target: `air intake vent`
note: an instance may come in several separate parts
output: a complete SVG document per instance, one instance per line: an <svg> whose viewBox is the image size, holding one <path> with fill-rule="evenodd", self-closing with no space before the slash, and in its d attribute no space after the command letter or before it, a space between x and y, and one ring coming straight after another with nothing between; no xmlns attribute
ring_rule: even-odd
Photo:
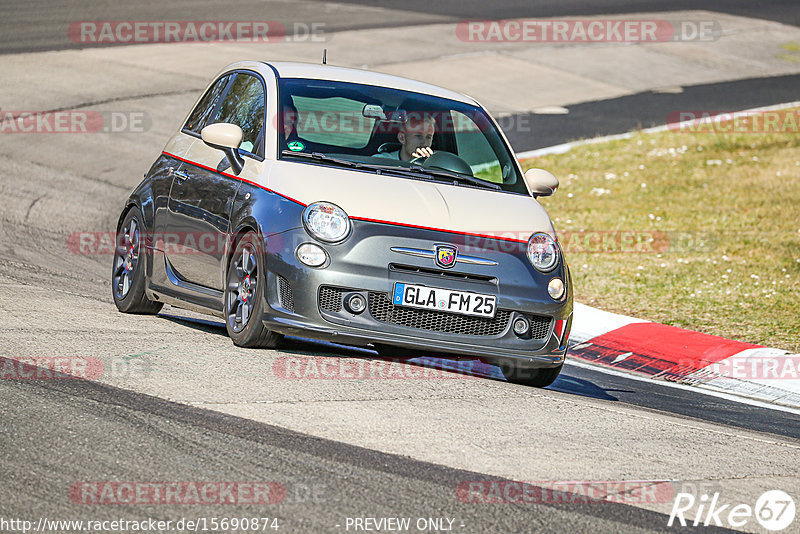
<svg viewBox="0 0 800 534"><path fill-rule="evenodd" d="M319 297L319 308L324 311L336 313L342 310L342 297L344 290L340 288L331 287L327 286L323 286L320 290Z"/></svg>
<svg viewBox="0 0 800 534"><path fill-rule="evenodd" d="M278 276L278 296L279 304L285 309L292 312L294 311L294 307L293 294L291 286L285 278Z"/></svg>

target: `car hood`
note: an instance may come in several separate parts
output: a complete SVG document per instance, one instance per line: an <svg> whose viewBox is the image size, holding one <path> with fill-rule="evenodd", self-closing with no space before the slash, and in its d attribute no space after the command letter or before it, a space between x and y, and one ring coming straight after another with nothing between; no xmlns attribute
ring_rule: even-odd
<svg viewBox="0 0 800 534"><path fill-rule="evenodd" d="M268 187L275 192L307 205L319 201L326 201L338 205L353 219L357 219L455 232L493 236L525 242L534 232L544 232L556 237L551 221L545 210L533 197L482 189L427 182L366 172L335 168L309 163L276 161L269 173Z"/></svg>

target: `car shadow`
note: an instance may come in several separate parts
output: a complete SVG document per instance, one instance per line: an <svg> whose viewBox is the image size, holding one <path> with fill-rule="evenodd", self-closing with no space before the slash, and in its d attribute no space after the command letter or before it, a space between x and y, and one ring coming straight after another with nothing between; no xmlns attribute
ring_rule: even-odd
<svg viewBox="0 0 800 534"><path fill-rule="evenodd" d="M160 312L157 316L171 322L205 332L227 337L228 335L224 322L191 317L187 317L168 313Z"/></svg>
<svg viewBox="0 0 800 534"><path fill-rule="evenodd" d="M570 376L568 370L563 369L556 381L550 386L547 389L564 393L604 400L617 401L620 399L608 393L611 391L616 391L603 388L587 380Z"/></svg>
<svg viewBox="0 0 800 534"><path fill-rule="evenodd" d="M374 350L367 348L355 347L297 337L286 337L280 351L305 356L341 356L351 358L362 358L387 362L395 362L440 371L445 371L462 375L466 378L486 379L507 382L500 367L477 359L452 357L434 353L427 353L416 356L382 356ZM554 383L546 389L563 393L602 400L615 401L620 400L610 393L623 390L603 388L591 381L573 376L565 368Z"/></svg>
<svg viewBox="0 0 800 534"><path fill-rule="evenodd" d="M411 355L383 356L370 348L349 346L335 343L292 336L286 336L278 349L282 352L298 356L311 356L358 358L387 362L393 362L440 371L445 371L462 375L466 378L480 378L507 382L501 371L500 367L474 358L458 358L432 352L421 352ZM566 368L554 383L546 389L562 393L618 402L618 398L610 394L611 390L602 388L590 381L572 376ZM158 316L174 323L208 333L227 336L227 332L223 322L192 317L188 317L162 312Z"/></svg>

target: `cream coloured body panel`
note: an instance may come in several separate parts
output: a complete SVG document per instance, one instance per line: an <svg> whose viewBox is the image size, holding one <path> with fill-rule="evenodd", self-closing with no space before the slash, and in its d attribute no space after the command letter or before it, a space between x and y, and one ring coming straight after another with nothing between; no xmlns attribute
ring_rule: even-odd
<svg viewBox="0 0 800 534"><path fill-rule="evenodd" d="M163 152L180 157L186 157L186 154L192 145L196 140L196 138L183 132L178 132L170 138L165 145Z"/></svg>
<svg viewBox="0 0 800 534"><path fill-rule="evenodd" d="M525 241L535 232L545 232L555 237L551 220L542 206L532 197L469 187L448 185L323 166L309 163L278 161L273 164L268 180L269 188L307 205L319 201L328 201L340 206L351 217L458 232L493 236Z"/></svg>
<svg viewBox="0 0 800 534"><path fill-rule="evenodd" d="M186 153L186 159L200 165L216 170L218 166L225 156L221 150L208 146L205 142L200 139L195 139L195 141ZM256 183L260 185L265 185L264 174L265 162L248 157L244 157L244 165L242 171L237 177L238 179ZM233 171L229 166L218 169L228 175L234 176Z"/></svg>

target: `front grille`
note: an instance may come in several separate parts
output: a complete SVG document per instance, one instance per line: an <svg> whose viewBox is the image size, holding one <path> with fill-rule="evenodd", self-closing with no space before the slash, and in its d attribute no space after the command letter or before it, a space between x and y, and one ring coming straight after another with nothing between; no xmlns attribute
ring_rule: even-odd
<svg viewBox="0 0 800 534"><path fill-rule="evenodd" d="M418 309L393 305L387 293L378 292L368 292L369 313L378 321L400 326L438 332L475 336L496 336L502 334L506 329L513 313L512 311L499 309L493 319L462 315L432 310ZM343 295L352 289L324 286L319 290L319 309L331 313L337 313L343 310ZM531 339L544 339L550 334L551 317L525 314L531 325Z"/></svg>
<svg viewBox="0 0 800 534"><path fill-rule="evenodd" d="M482 283L487 284L497 284L497 278L493 276L456 272L417 266L413 266L391 263L389 266L390 271L406 273L416 275L424 275L439 278L453 280Z"/></svg>
<svg viewBox="0 0 800 534"><path fill-rule="evenodd" d="M293 312L294 310L293 294L291 286L287 280L281 276L277 276L278 282L278 299L281 306L285 309Z"/></svg>
<svg viewBox="0 0 800 534"><path fill-rule="evenodd" d="M386 293L369 292L369 311L376 320L406 327L446 333L476 336L493 336L501 334L506 328L510 320L511 312L507 310L498 310L493 319L454 314L438 311L417 309L406 307L394 306Z"/></svg>
<svg viewBox="0 0 800 534"><path fill-rule="evenodd" d="M319 298L319 308L324 311L336 313L342 310L342 296L344 289L332 287L324 286L320 289Z"/></svg>

